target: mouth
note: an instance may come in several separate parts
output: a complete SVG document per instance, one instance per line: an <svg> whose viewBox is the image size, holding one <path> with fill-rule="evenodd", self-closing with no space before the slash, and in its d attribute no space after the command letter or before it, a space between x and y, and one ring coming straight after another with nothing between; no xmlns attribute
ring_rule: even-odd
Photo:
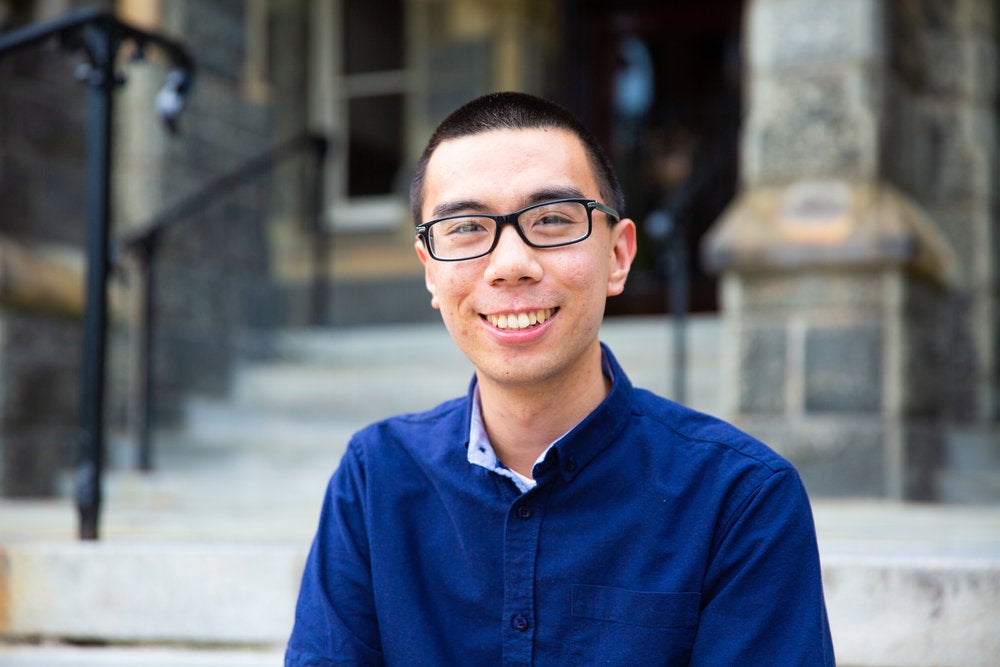
<svg viewBox="0 0 1000 667"><path fill-rule="evenodd" d="M521 330L540 325L553 316L558 310L558 308L547 308L532 311L482 315L483 318L492 324L496 328L504 330Z"/></svg>

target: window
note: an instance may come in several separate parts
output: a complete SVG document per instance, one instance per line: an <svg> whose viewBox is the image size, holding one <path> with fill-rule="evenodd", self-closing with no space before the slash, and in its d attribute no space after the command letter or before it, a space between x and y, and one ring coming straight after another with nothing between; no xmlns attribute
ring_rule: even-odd
<svg viewBox="0 0 1000 667"><path fill-rule="evenodd" d="M393 228L406 218L405 137L404 129L410 82L407 61L405 0L335 0L313 4L313 73L311 89L314 93L312 116L315 125L333 140L333 149L329 157L327 180L328 220L337 231L375 231Z"/></svg>

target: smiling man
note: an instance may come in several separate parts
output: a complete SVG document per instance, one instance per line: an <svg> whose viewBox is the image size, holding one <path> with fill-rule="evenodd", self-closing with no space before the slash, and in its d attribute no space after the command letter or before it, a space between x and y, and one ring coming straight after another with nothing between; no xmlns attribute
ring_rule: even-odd
<svg viewBox="0 0 1000 667"><path fill-rule="evenodd" d="M356 433L329 485L316 537L306 565L285 665L833 665L833 655L823 598L815 534L808 500L795 469L766 446L720 421L634 387L598 335L607 298L622 292L636 251L636 224L618 214L625 206L615 174L596 141L566 110L544 100L519 93L499 93L475 99L452 114L434 133L418 165L411 189L417 251L431 298L453 339L476 369L468 394L424 413L391 418Z"/></svg>

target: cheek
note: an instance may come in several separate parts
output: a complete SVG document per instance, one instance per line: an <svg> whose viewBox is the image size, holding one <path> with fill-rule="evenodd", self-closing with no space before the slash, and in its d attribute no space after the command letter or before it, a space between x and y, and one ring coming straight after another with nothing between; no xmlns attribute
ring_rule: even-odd
<svg viewBox="0 0 1000 667"><path fill-rule="evenodd" d="M563 275L568 285L581 294L586 294L603 299L605 295L607 280L607 265L597 257L587 256L569 264L564 267Z"/></svg>
<svg viewBox="0 0 1000 667"><path fill-rule="evenodd" d="M448 266L446 270L435 272L435 293L442 311L455 311L459 306L461 300L469 294L473 279L467 270L457 270L459 266Z"/></svg>

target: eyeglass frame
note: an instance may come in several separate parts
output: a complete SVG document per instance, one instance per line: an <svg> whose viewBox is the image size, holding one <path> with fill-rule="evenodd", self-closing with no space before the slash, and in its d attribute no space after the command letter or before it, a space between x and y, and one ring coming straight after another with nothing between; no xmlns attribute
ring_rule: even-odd
<svg viewBox="0 0 1000 667"><path fill-rule="evenodd" d="M536 203L507 214L472 213L451 215L438 218L420 224L415 227L415 236L421 239L430 257L437 261L451 262L477 259L491 254L498 244L504 225L512 225L523 242L530 247L541 249L563 247L584 241L591 235L593 225L592 214L595 209L604 213L618 222L622 219L616 210L596 200L584 198L563 198ZM588 225L586 234L577 239L550 245L535 244L527 238L518 221L521 214L527 211L549 205L561 203L578 203L584 206L587 212ZM454 258L442 258L435 255L428 237L430 227L440 222L469 217L491 218L496 224L494 239L487 250L479 254L468 257Z"/></svg>

